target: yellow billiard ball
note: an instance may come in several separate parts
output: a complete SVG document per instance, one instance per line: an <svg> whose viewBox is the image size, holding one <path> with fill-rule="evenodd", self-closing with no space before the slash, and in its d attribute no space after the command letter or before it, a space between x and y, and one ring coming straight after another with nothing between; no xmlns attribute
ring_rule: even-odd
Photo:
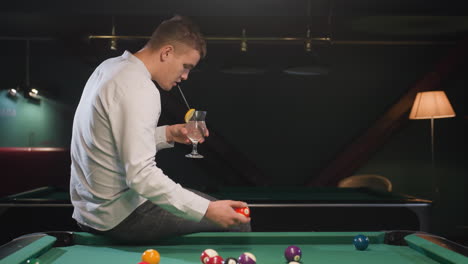
<svg viewBox="0 0 468 264"><path fill-rule="evenodd" d="M160 260L160 256L159 252L153 249L147 249L142 255L142 261L147 263L150 264L159 264Z"/></svg>

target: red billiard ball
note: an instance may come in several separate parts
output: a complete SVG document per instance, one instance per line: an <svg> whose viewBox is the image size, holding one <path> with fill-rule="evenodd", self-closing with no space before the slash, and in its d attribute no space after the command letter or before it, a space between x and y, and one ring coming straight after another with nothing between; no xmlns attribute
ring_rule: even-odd
<svg viewBox="0 0 468 264"><path fill-rule="evenodd" d="M207 262L205 263L208 264L223 264L224 261L222 257L220 256L216 256L208 258Z"/></svg>
<svg viewBox="0 0 468 264"><path fill-rule="evenodd" d="M211 249L205 249L202 253L200 257L201 262L204 264L206 264L209 258L216 256L218 256L218 254L215 250Z"/></svg>
<svg viewBox="0 0 468 264"><path fill-rule="evenodd" d="M242 208L237 208L234 210L238 213L243 215L247 217L250 217L250 209L248 207L244 207Z"/></svg>

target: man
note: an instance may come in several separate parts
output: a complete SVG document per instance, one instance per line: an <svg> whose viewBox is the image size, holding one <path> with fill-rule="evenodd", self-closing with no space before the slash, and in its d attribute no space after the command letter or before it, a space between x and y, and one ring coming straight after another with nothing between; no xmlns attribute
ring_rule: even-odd
<svg viewBox="0 0 468 264"><path fill-rule="evenodd" d="M127 51L120 57L108 59L98 66L86 84L74 117L71 147L71 156L72 160L70 190L74 210L73 217L84 231L102 234L123 242L134 243L153 241L171 236L204 231L250 231L250 219L235 212L234 208L247 206L244 202L227 200L217 201L207 195L190 191L169 179L156 165L154 156L157 151L172 146L175 142L188 144L187 131L183 124L169 126L157 127L161 109L159 92L152 80L156 82L161 89L168 91L179 82L187 79L190 71L206 53L206 44L197 28L186 18L177 16L160 24L146 45L134 55Z"/></svg>

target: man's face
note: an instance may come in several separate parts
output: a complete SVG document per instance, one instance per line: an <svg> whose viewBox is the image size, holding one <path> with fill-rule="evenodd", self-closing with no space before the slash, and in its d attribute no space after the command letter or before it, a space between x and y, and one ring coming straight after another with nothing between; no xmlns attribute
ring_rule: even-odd
<svg viewBox="0 0 468 264"><path fill-rule="evenodd" d="M163 74L160 77L161 80L158 80L158 84L160 85L163 90L169 91L180 82L187 79L191 69L195 67L200 59L200 55L197 50L184 45L180 45L175 48L169 51L168 51L164 66Z"/></svg>

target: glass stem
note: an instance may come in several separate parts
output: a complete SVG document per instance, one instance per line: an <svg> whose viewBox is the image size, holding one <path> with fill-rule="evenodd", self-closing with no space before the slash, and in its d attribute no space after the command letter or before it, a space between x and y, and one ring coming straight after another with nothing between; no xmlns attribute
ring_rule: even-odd
<svg viewBox="0 0 468 264"><path fill-rule="evenodd" d="M194 154L194 155L198 154L197 149L198 142L194 142L196 143L192 143L192 154Z"/></svg>

